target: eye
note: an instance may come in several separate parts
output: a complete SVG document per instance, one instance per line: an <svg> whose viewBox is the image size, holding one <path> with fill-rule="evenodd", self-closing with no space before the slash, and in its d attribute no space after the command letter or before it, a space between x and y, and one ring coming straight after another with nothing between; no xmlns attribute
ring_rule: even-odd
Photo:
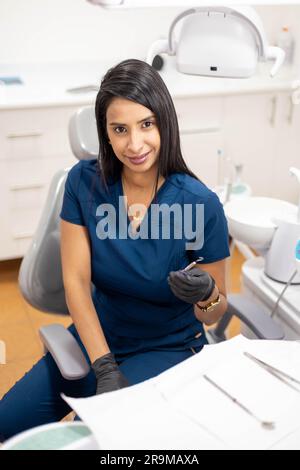
<svg viewBox="0 0 300 470"><path fill-rule="evenodd" d="M115 126L114 130L117 134L121 134L124 132L122 131L118 131L121 129L122 130L126 129L124 127L120 126L116 127Z"/></svg>
<svg viewBox="0 0 300 470"><path fill-rule="evenodd" d="M148 128L152 127L153 124L154 126L154 122L150 121L145 121L144 124L146 128ZM147 125L148 124L150 125Z"/></svg>

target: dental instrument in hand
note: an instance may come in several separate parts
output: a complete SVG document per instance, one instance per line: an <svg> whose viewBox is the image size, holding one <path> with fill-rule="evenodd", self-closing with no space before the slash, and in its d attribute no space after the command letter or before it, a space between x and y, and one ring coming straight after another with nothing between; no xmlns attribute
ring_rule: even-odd
<svg viewBox="0 0 300 470"><path fill-rule="evenodd" d="M236 404L248 414L258 421L264 429L268 430L272 430L275 429L275 423L271 421L267 421L263 420L260 418L239 401L219 385L211 379L211 378L204 374L203 376L209 383L215 387Z"/></svg>
<svg viewBox="0 0 300 470"><path fill-rule="evenodd" d="M183 269L180 271L184 272L189 270L196 264L204 259L203 257L200 257L198 258L194 261L189 264Z"/></svg>
<svg viewBox="0 0 300 470"><path fill-rule="evenodd" d="M197 265L197 263L204 259L201 256L184 268L176 271L170 271L167 281L174 295L181 300L187 303L194 304L208 300L210 306L211 304L208 299L210 299L215 287L215 282L210 274ZM220 303L220 297L214 300Z"/></svg>
<svg viewBox="0 0 300 470"><path fill-rule="evenodd" d="M247 352L242 353L261 367L279 380L281 381L291 388L300 393L300 389L295 386L291 383L290 382L296 383L296 384L300 385L300 381L297 379L284 372L265 362L259 359L251 354Z"/></svg>

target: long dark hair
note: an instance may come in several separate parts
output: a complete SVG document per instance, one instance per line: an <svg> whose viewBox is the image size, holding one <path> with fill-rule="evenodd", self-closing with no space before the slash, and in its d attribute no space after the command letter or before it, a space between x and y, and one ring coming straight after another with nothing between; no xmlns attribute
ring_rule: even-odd
<svg viewBox="0 0 300 470"><path fill-rule="evenodd" d="M171 96L164 82L156 70L145 62L137 59L128 59L109 69L101 81L100 89L97 95L95 109L99 146L98 164L102 179L106 188L109 180L116 181L120 178L123 165L115 155L109 141L106 128L106 111L113 97L119 97L133 101L142 105L152 111L155 115L161 142L158 163L158 170L155 189L155 196L157 191L157 186L160 174L166 179L171 173L185 173L195 178L199 179L186 165L181 152L179 130L176 112Z"/></svg>

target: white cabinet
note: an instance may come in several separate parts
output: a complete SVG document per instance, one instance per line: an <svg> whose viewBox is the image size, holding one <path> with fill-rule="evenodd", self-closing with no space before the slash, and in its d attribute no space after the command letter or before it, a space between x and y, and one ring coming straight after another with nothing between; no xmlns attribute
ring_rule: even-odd
<svg viewBox="0 0 300 470"><path fill-rule="evenodd" d="M273 175L272 168L274 156L275 130L274 122L276 111L276 103L273 94L261 94L259 95L253 95L231 96L225 98L225 110L226 117L224 127L224 132L226 137L225 150L224 148L225 156L231 158L234 162L243 164L243 171L242 178L251 186L254 195L266 196L270 196L270 189L273 185Z"/></svg>
<svg viewBox="0 0 300 470"><path fill-rule="evenodd" d="M273 195L280 198L291 202L298 203L300 192L300 188L296 178L290 175L289 168L293 166L300 169L300 104L294 104L292 98L292 92L282 92L277 95L278 103L278 110L276 124L276 149L274 153L273 172L273 176L274 186Z"/></svg>
<svg viewBox="0 0 300 470"><path fill-rule="evenodd" d="M243 177L251 186L255 195L278 197L294 202L298 199L299 189L295 180L289 176L289 166L300 166L300 105L292 105L289 91L267 92L230 95L173 97L179 125L182 153L190 169L208 186L212 188L221 183L221 168L219 150L236 162L244 164ZM38 222L51 180L55 172L64 167L74 165L76 161L69 146L68 135L68 123L71 116L79 106L87 104L69 104L17 109L8 109L0 111L0 215L1 219L0 242L0 260L9 259L23 256L29 245Z"/></svg>
<svg viewBox="0 0 300 470"><path fill-rule="evenodd" d="M50 106L48 107L4 110L0 112L0 214L1 220L0 243L0 260L8 259L23 256L28 248L38 223L47 194L50 182L55 172L61 168L73 165L76 161L69 146L68 135L68 123L71 116L78 107L72 106ZM187 163L193 172L208 186L213 187L217 184L218 166L218 148L223 147L223 135L221 130L223 119L222 99L218 97L187 97L183 99L174 99L181 137L182 152Z"/></svg>
<svg viewBox="0 0 300 470"><path fill-rule="evenodd" d="M273 93L249 94L245 95L231 96L224 98L224 113L226 117L224 121L225 149L225 154L235 162L243 164L243 178L252 188L254 195L274 197L296 202L298 197L298 191L296 181L292 181L288 171L290 166L300 166L300 136L299 132L300 120L300 105L291 105L290 92L275 92Z"/></svg>
<svg viewBox="0 0 300 470"><path fill-rule="evenodd" d="M188 166L205 184L211 188L215 187L218 183L219 165L218 154L218 150L224 146L224 141L222 129L224 117L223 114L223 100L219 97L192 97L194 98L174 99L178 120L181 139L181 147L183 156Z"/></svg>
<svg viewBox="0 0 300 470"><path fill-rule="evenodd" d="M218 150L224 148L224 137L223 132L221 130L213 132L200 132L181 135L182 151L185 160L188 166L199 178L203 182L210 188L212 189L218 185L219 163Z"/></svg>
<svg viewBox="0 0 300 470"><path fill-rule="evenodd" d="M4 110L0 112L0 215L1 219L0 242L0 260L9 259L23 256L30 243L38 222L47 194L50 182L55 172L64 167L73 165L76 161L69 146L67 129L70 116L78 109L74 107L50 107L45 108Z"/></svg>
<svg viewBox="0 0 300 470"><path fill-rule="evenodd" d="M224 170L224 165L218 154L218 149L222 151L225 158L229 157L236 163L243 163L242 177L251 187L254 195L279 198L297 203L300 189L296 179L290 176L288 167L295 166L300 168L300 105L293 104L291 99L292 91L281 91L265 92L211 97L197 97L180 99L174 99L181 135L182 152L188 165L206 185L212 188L221 183L224 173L230 174L230 169Z"/></svg>

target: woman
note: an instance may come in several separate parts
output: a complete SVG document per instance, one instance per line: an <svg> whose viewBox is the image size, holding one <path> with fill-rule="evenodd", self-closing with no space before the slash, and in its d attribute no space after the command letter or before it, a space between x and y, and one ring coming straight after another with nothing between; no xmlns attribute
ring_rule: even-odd
<svg viewBox="0 0 300 470"><path fill-rule="evenodd" d="M0 404L0 433L4 439L31 427L61 419L71 410L60 396L62 392L70 396L83 397L114 390L143 381L156 375L199 352L206 342L203 323L209 325L218 320L226 310L225 259L229 255L227 226L222 207L216 195L210 190L187 168L181 153L177 117L171 97L160 75L150 66L140 60L126 60L109 70L103 78L96 102L96 119L100 147L98 160L80 161L70 170L66 183L61 218L61 250L64 282L67 304L74 323L69 329L77 339L91 365L91 370L87 377L76 381L67 381L60 374L52 358L47 354L6 394ZM199 261L189 271L182 271L193 260Z"/></svg>

